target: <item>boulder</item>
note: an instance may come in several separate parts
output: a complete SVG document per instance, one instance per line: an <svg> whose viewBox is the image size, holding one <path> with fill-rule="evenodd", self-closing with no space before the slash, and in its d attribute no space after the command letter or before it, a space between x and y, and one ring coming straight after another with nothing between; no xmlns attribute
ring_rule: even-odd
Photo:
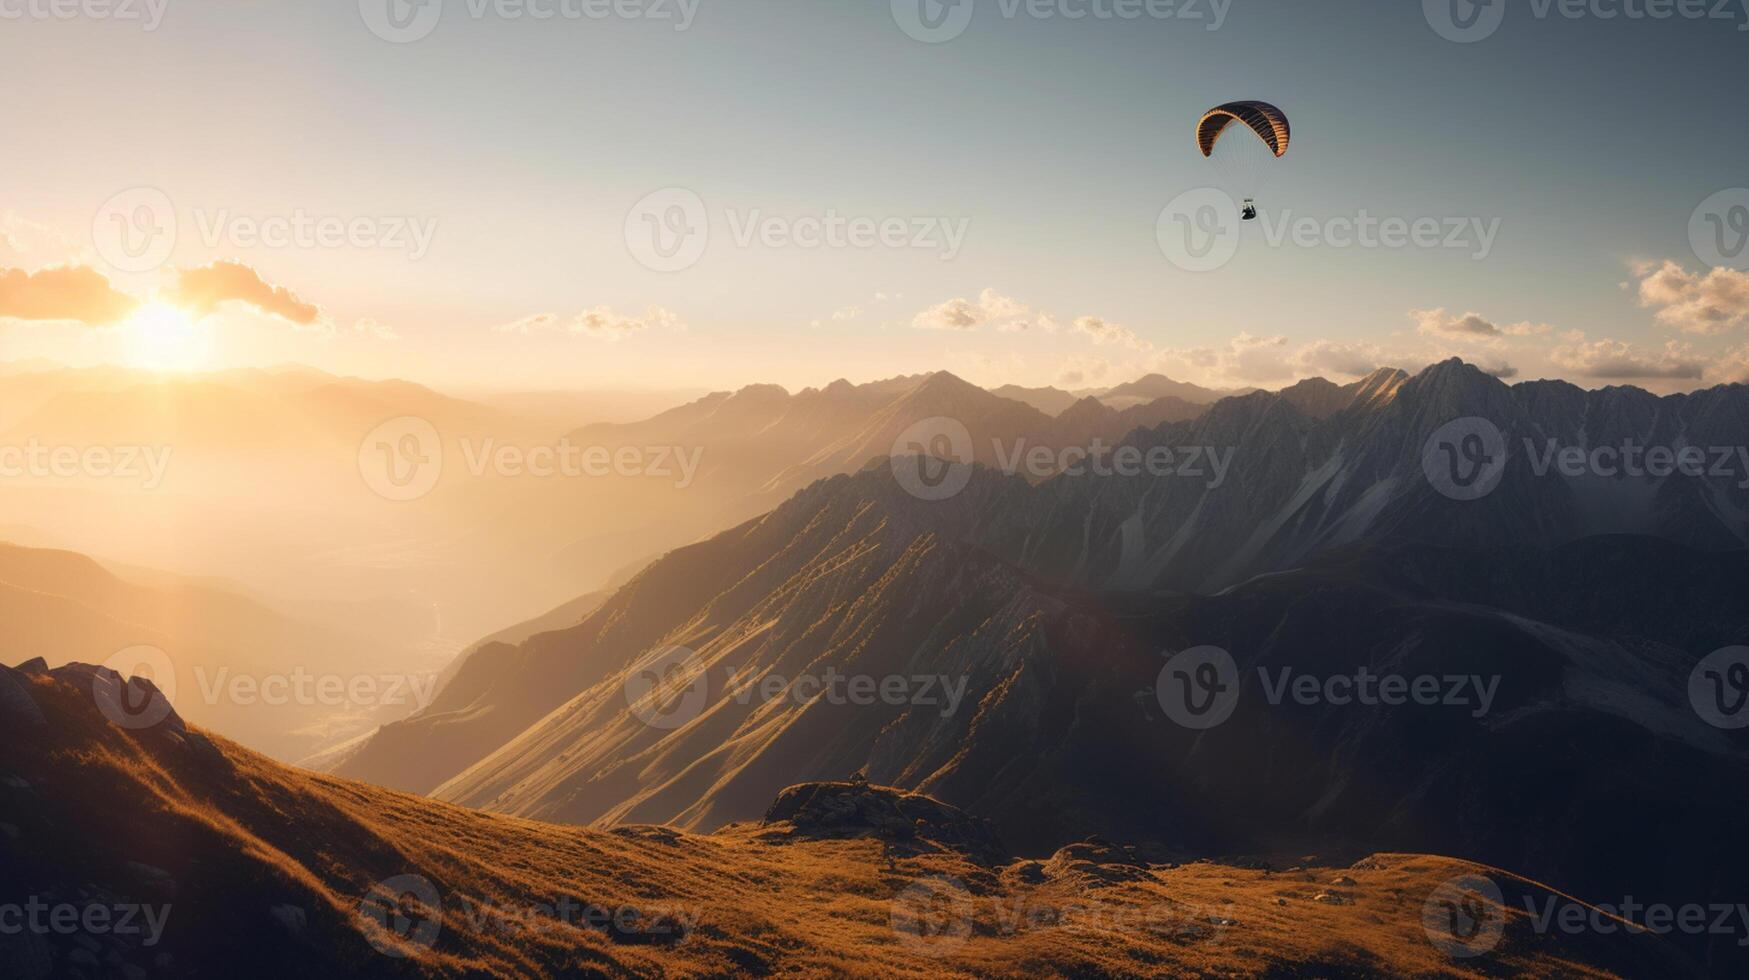
<svg viewBox="0 0 1749 980"><path fill-rule="evenodd" d="M44 727L46 718L27 689L29 682L10 668L0 667L0 728L15 730Z"/></svg>
<svg viewBox="0 0 1749 980"><path fill-rule="evenodd" d="M787 824L789 837L823 839L874 838L903 853L921 853L940 848L960 852L983 864L1004 863L1008 854L988 821L927 796L858 781L801 783L783 790L765 814L765 825Z"/></svg>
<svg viewBox="0 0 1749 980"><path fill-rule="evenodd" d="M282 904L271 907L270 913L274 920L288 933L293 936L301 935L307 924L307 914L303 908L289 904Z"/></svg>
<svg viewBox="0 0 1749 980"><path fill-rule="evenodd" d="M1143 879L1150 876L1149 865L1137 856L1134 848L1117 845L1099 836L1094 836L1058 849L1045 865L1045 873L1054 880L1071 880L1083 887L1096 887Z"/></svg>

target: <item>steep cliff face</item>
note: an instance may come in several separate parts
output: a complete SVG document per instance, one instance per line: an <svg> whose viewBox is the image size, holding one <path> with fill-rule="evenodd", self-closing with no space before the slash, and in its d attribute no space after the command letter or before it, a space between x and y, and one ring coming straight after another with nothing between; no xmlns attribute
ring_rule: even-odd
<svg viewBox="0 0 1749 980"><path fill-rule="evenodd" d="M1628 387L1589 392L1559 382L1506 385L1459 361L1435 365L1414 378L1383 372L1351 386L1348 405L1321 420L1295 406L1293 397L1259 394L1220 402L1198 419L1133 434L1129 442L1140 450L1171 451L1182 463L1169 478L1153 473L1058 477L1041 488L1024 542L982 541L983 545L1033 567L1070 570L1070 581L1088 588L1170 588L1208 593L1258 575L1298 566L1323 551L1358 543L1375 546L1409 542L1468 547L1553 546L1593 534L1641 534L1672 540L1697 549L1741 548L1749 538L1749 409L1749 387L1728 386L1684 396L1657 397ZM1466 470L1479 462L1465 457L1471 435L1483 436L1485 493L1447 492L1428 475L1452 464ZM1706 461L1696 473L1644 471L1649 447Z"/></svg>
<svg viewBox="0 0 1749 980"><path fill-rule="evenodd" d="M1550 548L1599 533L1625 531L1699 550L1738 547L1748 528L1735 514L1744 493L1729 476L1570 477L1535 463L1544 446L1713 445L1749 429L1743 387L1663 399L1627 388L1588 393L1561 384L1506 385L1455 361L1411 377L1384 371L1344 389L1350 404L1320 421L1280 397L1261 393L1222 401L1197 420L1136 432L1127 446L1172 452L1174 473L1064 475L1041 483L972 467L961 490L941 500L919 498L893 477L907 461L816 482L757 520L661 559L577 626L480 651L465 685L448 687L430 711L383 730L343 765L347 774L479 804L573 819L683 819L708 824L722 799L739 798L734 814L764 799L805 760L809 776L828 777L872 759L895 782L922 783L959 754L976 712L931 720L923 711L848 711L840 722L827 702L747 696L747 683L838 673L966 676L964 702L1025 705L1063 668L1061 658L1037 653L1071 590L1212 592L1359 547ZM625 714L627 670L662 656L739 695L711 707L691 734L651 730ZM1497 488L1475 499L1454 499L1430 481L1423 458L1436 433L1468 417L1491 420L1503 451ZM771 763L762 784L742 790L749 747L728 737L745 725L760 730L759 746L786 732L806 747ZM928 412L968 395L958 380L939 376L907 392ZM1639 502L1638 508L1591 506L1604 493ZM613 779L648 783L635 793L596 784ZM656 767L633 780L625 759Z"/></svg>

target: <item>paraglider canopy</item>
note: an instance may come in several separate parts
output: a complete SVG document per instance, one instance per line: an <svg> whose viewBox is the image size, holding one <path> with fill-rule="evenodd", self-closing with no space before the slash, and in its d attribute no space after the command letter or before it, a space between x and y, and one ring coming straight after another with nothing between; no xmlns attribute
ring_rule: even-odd
<svg viewBox="0 0 1749 980"><path fill-rule="evenodd" d="M1237 123L1249 129L1263 140L1275 157L1282 157L1288 149L1291 133L1288 117L1277 107L1267 102L1255 101L1238 101L1224 104L1208 111L1199 121L1197 129L1197 143L1204 157L1212 157L1217 142L1233 123Z"/></svg>
<svg viewBox="0 0 1749 980"><path fill-rule="evenodd" d="M1224 180L1224 189L1235 198L1243 198L1241 213L1243 220L1253 220L1259 215L1253 198L1265 177L1287 151L1291 137L1289 121L1285 113L1273 104L1259 101L1234 101L1215 107L1201 116L1196 129L1197 144L1203 156L1209 158ZM1230 132L1231 138L1223 140Z"/></svg>

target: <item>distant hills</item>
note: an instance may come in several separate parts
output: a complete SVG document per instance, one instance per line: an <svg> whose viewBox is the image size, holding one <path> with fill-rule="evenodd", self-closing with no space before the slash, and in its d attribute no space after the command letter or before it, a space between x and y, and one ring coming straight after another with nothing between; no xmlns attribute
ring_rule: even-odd
<svg viewBox="0 0 1749 980"><path fill-rule="evenodd" d="M1153 372L1134 381L1107 388L1091 388L1068 391L1054 387L1029 388L1012 384L990 389L993 394L1028 404L1050 415L1058 415L1076 402L1092 398L1107 406L1120 411L1168 398L1190 405L1208 405L1225 397L1245 394L1258 389L1217 390L1177 381Z"/></svg>
<svg viewBox="0 0 1749 980"><path fill-rule="evenodd" d="M314 698L267 704L257 686L241 699L232 695L236 681L258 686L267 678L293 679L294 675L351 677L371 672L412 679L406 637L418 637L419 610L359 602L345 609L276 608L233 585L135 569L116 572L80 554L0 544L0 651L12 662L41 657L54 667L73 662L100 663L134 650L141 665L161 654L160 666L172 669L175 679L157 678L174 693L183 714L279 757L291 760L414 711L419 705L409 686L399 705L318 703ZM429 667L417 679L434 688L436 673Z"/></svg>
<svg viewBox="0 0 1749 980"><path fill-rule="evenodd" d="M682 396L485 393L459 399L410 382L346 379L299 366L177 375L105 367L75 369L29 363L8 365L0 394L0 446L147 447L167 457L162 482L84 479L6 481L0 490L10 538L129 564L234 579L274 596L303 599L395 595L436 608L452 650L507 623L537 615L673 548L713 534L771 508L808 483L890 454L896 436L935 416L964 420L981 446L993 439L1030 446L1117 442L1133 429L1196 417L1217 393L1164 383L1196 397L1122 398L1118 407L1087 395L1051 413L992 394L944 372L790 392L770 384L710 394L633 422L618 421ZM404 420L429 428L442 444L442 475L430 491L410 501L382 500L360 474L366 439ZM562 446L698 460L696 475L673 466L568 478L504 475L490 466L499 451L536 452Z"/></svg>

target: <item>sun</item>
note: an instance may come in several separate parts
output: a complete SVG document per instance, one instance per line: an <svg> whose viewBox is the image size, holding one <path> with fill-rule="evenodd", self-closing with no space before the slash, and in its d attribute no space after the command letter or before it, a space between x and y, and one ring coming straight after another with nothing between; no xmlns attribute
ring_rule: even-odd
<svg viewBox="0 0 1749 980"><path fill-rule="evenodd" d="M132 366L157 371L193 371L208 365L212 352L212 338L210 332L181 309L166 303L154 302L141 306L121 324L127 359Z"/></svg>

